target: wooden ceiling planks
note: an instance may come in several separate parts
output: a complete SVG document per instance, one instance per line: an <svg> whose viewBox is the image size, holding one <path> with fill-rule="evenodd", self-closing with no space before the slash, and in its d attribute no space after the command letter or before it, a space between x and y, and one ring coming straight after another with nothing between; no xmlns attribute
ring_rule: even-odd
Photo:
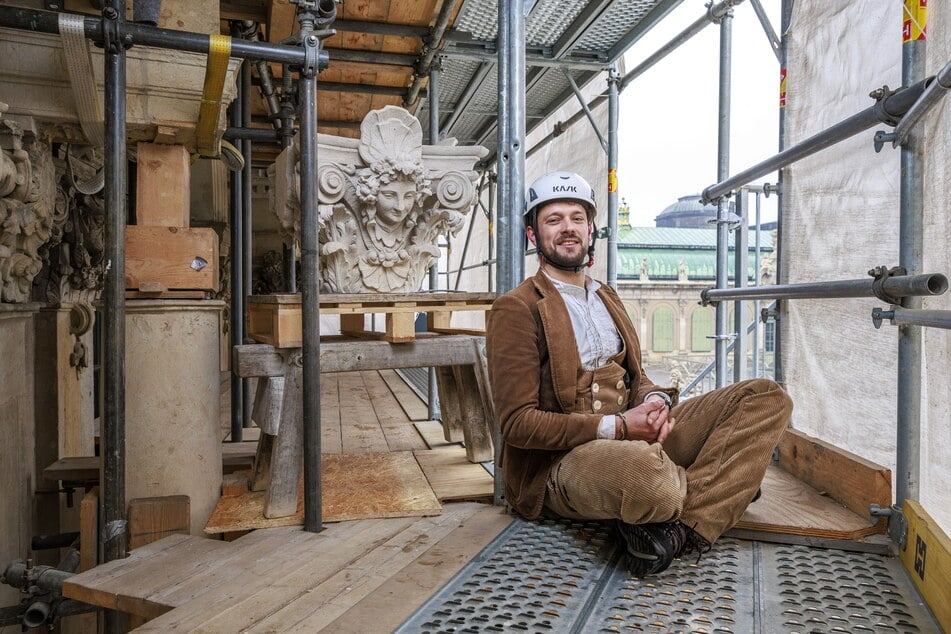
<svg viewBox="0 0 951 634"><path fill-rule="evenodd" d="M384 95L358 90L339 91L326 89L318 89L318 131L348 137L358 137L359 131L353 124L359 123L369 111L388 105L402 105L402 97L398 95ZM371 22L406 26L433 27L446 0L344 0L338 7L338 19L356 22ZM410 67L330 59L332 64L317 77L320 82L403 88L407 89L412 84L414 68ZM296 13L297 5L288 0L226 0L223 4L230 14L267 14L267 23L264 29L269 42L280 42L297 30ZM423 38L340 30L324 42L326 47L358 51L418 55L423 52ZM275 85L280 85L282 73L281 66L271 64ZM264 115L263 102L255 98L254 114ZM348 126L334 125L334 122L350 122ZM455 8L456 14L461 7L461 2Z"/></svg>

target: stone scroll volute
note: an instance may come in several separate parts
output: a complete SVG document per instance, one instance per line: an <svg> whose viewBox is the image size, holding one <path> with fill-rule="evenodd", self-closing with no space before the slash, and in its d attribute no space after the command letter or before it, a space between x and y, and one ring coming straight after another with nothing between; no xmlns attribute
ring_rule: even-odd
<svg viewBox="0 0 951 634"><path fill-rule="evenodd" d="M364 119L359 140L318 134L318 172L317 176L321 287L322 292L343 293L377 292L394 293L419 291L426 273L439 256L438 239L441 235L455 236L461 229L477 198L475 163L488 152L484 147L457 147L453 141L423 146L420 122L404 109L392 105L370 112ZM299 153L296 144L281 153L271 171L272 208L280 221L284 241L291 244L300 244Z"/></svg>

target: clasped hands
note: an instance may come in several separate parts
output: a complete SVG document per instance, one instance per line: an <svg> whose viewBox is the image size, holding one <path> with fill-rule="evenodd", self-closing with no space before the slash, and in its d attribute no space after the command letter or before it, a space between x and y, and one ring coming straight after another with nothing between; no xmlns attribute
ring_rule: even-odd
<svg viewBox="0 0 951 634"><path fill-rule="evenodd" d="M642 404L619 414L618 425L624 424L625 429L621 431L621 438L627 440L641 440L651 443L656 442L661 444L667 439L675 424L675 419L669 415L669 409L664 399L651 397Z"/></svg>

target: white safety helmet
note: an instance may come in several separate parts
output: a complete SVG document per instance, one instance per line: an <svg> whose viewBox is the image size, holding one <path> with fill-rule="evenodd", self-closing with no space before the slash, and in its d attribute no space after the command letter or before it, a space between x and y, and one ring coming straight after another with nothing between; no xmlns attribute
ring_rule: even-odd
<svg viewBox="0 0 951 634"><path fill-rule="evenodd" d="M581 203L588 212L589 221L593 222L596 214L596 206L595 193L587 181L576 173L564 171L548 172L534 181L528 189L526 196L525 209L523 217L526 227L534 227L538 208L549 202L565 200Z"/></svg>
<svg viewBox="0 0 951 634"><path fill-rule="evenodd" d="M552 257L543 251L540 242L537 246L539 256L545 259L550 266L567 271L577 272L594 265L595 244L597 233L594 223L596 214L596 206L595 193L586 180L576 173L564 171L548 172L534 181L527 191L523 221L526 228L530 227L537 236L537 212L545 204L556 201L570 201L580 203L587 211L588 222L592 225L592 235L589 245L587 262L577 266L565 266L560 264Z"/></svg>

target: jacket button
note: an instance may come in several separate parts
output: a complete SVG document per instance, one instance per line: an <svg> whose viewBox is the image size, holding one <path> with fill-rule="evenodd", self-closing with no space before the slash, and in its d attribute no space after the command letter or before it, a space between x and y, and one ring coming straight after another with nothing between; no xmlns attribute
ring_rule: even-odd
<svg viewBox="0 0 951 634"><path fill-rule="evenodd" d="M623 379L617 382L616 387L619 391L620 390L624 388L624 383Z"/></svg>
<svg viewBox="0 0 951 634"><path fill-rule="evenodd" d="M622 396L618 396L617 401L617 402L619 405L623 405L624 399L624 397Z"/></svg>
<svg viewBox="0 0 951 634"><path fill-rule="evenodd" d="M600 387L598 383L592 383L591 387L592 393L597 394L599 391Z"/></svg>
<svg viewBox="0 0 951 634"><path fill-rule="evenodd" d="M600 400L595 400L592 405L594 411L598 411L602 408L603 404Z"/></svg>

